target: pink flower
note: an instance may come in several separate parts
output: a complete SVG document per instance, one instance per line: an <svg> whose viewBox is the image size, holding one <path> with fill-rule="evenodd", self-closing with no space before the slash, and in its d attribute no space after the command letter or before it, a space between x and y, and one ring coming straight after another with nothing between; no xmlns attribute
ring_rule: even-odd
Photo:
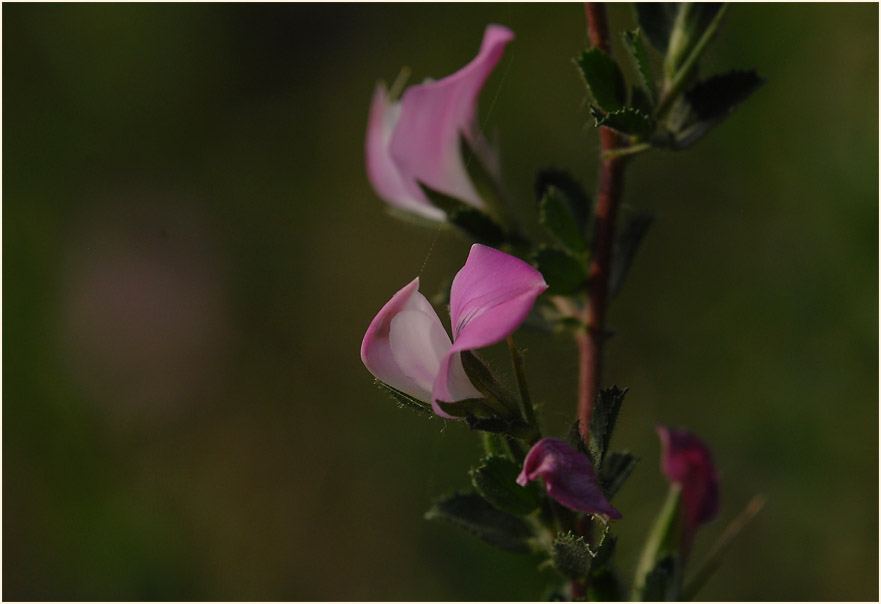
<svg viewBox="0 0 881 604"><path fill-rule="evenodd" d="M718 481L711 454L707 446L696 436L686 430L657 426L656 428L662 444L662 471L670 482L681 487L681 509L683 516L683 551L688 551L695 532L698 525L712 520L718 512L719 502Z"/></svg>
<svg viewBox="0 0 881 604"><path fill-rule="evenodd" d="M467 378L461 363L461 353L497 343L512 334L524 320L537 298L548 287L540 273L523 261L500 251L474 243L464 266L455 277L451 289L451 311L453 342L448 337L436 313L423 295L418 292L419 280L415 279L395 294L372 321L362 342L361 358L368 370L381 381L420 400L431 401L434 412L443 417L452 418L438 407L437 401L453 402L482 396Z"/></svg>
<svg viewBox="0 0 881 604"><path fill-rule="evenodd" d="M370 109L365 149L368 179L378 195L390 204L432 219L443 220L444 213L430 203L420 188L418 182L481 209L484 203L469 178L461 152L460 136L464 136L473 147L478 147L477 99L485 81L500 59L506 45L514 36L510 29L497 25L488 25L478 56L457 72L440 80L428 82L408 88L399 102L392 100L384 84L377 84Z"/></svg>
<svg viewBox="0 0 881 604"><path fill-rule="evenodd" d="M573 510L594 514L602 514L615 519L623 517L606 499L598 483L593 466L588 458L571 447L563 440L556 438L544 438L532 446L524 461L523 469L515 481L523 487L529 482L538 478L543 478L549 495L563 505Z"/></svg>

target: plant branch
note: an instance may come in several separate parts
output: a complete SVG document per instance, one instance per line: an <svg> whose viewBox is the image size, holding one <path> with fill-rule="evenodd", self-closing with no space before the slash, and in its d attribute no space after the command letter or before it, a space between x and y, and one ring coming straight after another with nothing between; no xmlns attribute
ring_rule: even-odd
<svg viewBox="0 0 881 604"><path fill-rule="evenodd" d="M602 157L597 198L589 274L588 303L583 319L588 331L577 335L580 361L578 411L582 436L586 443L589 439L589 429L594 403L600 384L609 278L617 215L622 192L623 173L626 157L614 154L621 144L619 135L610 129L601 126L600 135ZM608 54L611 50L607 13L604 3L586 2L585 6L590 44Z"/></svg>

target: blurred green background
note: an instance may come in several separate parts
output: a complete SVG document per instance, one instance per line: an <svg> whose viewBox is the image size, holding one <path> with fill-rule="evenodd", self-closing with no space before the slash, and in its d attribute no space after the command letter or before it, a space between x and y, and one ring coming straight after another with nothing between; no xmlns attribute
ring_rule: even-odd
<svg viewBox="0 0 881 604"><path fill-rule="evenodd" d="M3 598L17 600L352 600L537 599L550 573L535 573L536 558L512 556L422 517L433 496L464 486L480 440L463 427L400 410L374 387L357 354L364 331L379 307L418 273L428 294L463 264L470 243L453 233L416 228L389 217L364 177L362 141L375 80L391 81L408 64L414 82L449 74L474 57L487 22L504 23L518 34L481 97L488 135L497 137L508 196L523 221L533 217L532 179L541 167L569 168L591 191L596 183L598 139L588 114L586 92L570 60L587 43L581 4L407 5L7 4L3 6ZM653 424L687 425L713 446L722 480L722 517L699 533L694 557L700 557L755 492L769 501L700 596L708 599L877 600L878 592L878 8L877 4L737 4L710 50L705 72L754 67L770 81L692 151L643 154L628 169L624 203L657 216L609 320L617 332L608 349L606 382L631 387L614 442L644 459L618 497L619 567L626 577L634 569L644 533L665 496ZM576 359L571 341L525 333L517 341L529 349L527 371L548 433L562 434L574 413ZM611 8L613 30L634 26L629 5Z"/></svg>

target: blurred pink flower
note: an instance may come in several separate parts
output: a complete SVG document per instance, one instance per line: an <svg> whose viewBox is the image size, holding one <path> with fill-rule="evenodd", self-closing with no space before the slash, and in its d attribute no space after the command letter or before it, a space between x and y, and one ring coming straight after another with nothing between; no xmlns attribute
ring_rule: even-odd
<svg viewBox="0 0 881 604"><path fill-rule="evenodd" d="M540 273L522 260L481 244L473 244L464 267L456 274L451 289L451 315L453 342L448 337L437 315L425 297L418 292L419 280L415 279L395 294L372 321L362 341L361 358L368 370L381 381L420 400L430 401L436 414L446 418L452 417L441 410L436 401L453 402L482 396L467 378L461 363L461 353L497 343L512 334L524 320L537 298L548 287Z"/></svg>
<svg viewBox="0 0 881 604"><path fill-rule="evenodd" d="M515 481L523 487L529 482L541 477L545 482L548 494L563 505L573 510L594 514L602 514L615 519L623 517L606 499L598 483L593 466L587 456L575 450L560 438L544 438L532 446L524 461L523 469Z"/></svg>
<svg viewBox="0 0 881 604"><path fill-rule="evenodd" d="M502 25L488 25L479 53L469 64L450 76L410 87L403 94L400 101L393 101L383 83L377 84L370 109L365 149L368 178L376 193L388 203L431 219L443 220L444 212L432 205L420 188L418 182L481 209L485 205L469 178L461 152L460 137L464 136L473 147L479 148L477 120L477 99L486 80L502 56L505 46L515 35Z"/></svg>
<svg viewBox="0 0 881 604"><path fill-rule="evenodd" d="M710 450L698 437L687 430L656 426L662 445L662 471L670 482L681 487L681 510L683 517L683 537L682 548L685 553L689 550L695 532L698 525L712 520L718 512L719 502L718 481Z"/></svg>

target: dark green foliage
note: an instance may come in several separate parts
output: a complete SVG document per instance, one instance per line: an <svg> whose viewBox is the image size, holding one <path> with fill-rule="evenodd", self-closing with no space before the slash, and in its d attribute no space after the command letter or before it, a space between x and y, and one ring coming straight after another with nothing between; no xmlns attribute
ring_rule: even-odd
<svg viewBox="0 0 881 604"><path fill-rule="evenodd" d="M542 275L549 286L547 291L551 295L562 295L579 293L587 284L587 274L582 261L573 257L565 251L543 245L533 253L532 258L533 263Z"/></svg>
<svg viewBox="0 0 881 604"><path fill-rule="evenodd" d="M595 107L591 107L591 113L595 120L595 126L604 126L628 135L642 138L651 134L654 128L654 122L650 116L632 107L628 107L606 113L604 113Z"/></svg>
<svg viewBox="0 0 881 604"><path fill-rule="evenodd" d="M588 601L595 601L606 602L613 601L622 601L624 597L622 588L618 579L614 572L608 567L603 567L592 574L591 580L588 591Z"/></svg>
<svg viewBox="0 0 881 604"><path fill-rule="evenodd" d="M705 34L708 28L723 7L723 3L690 2L680 4L677 16L674 22L665 58L665 68L667 75L671 77L682 68Z"/></svg>
<svg viewBox="0 0 881 604"><path fill-rule="evenodd" d="M580 227L577 223L565 200L564 196L554 185L547 187L539 204L539 218L542 225L568 250L577 255L583 253L586 248L584 237Z"/></svg>
<svg viewBox="0 0 881 604"><path fill-rule="evenodd" d="M402 406L412 410L422 415L432 416L433 414L431 406L424 402L416 399L407 394L400 391L377 379L374 381L380 388L388 394Z"/></svg>
<svg viewBox="0 0 881 604"><path fill-rule="evenodd" d="M697 83L684 94L684 101L687 113L682 125L674 135L671 147L678 150L688 148L698 141L713 127L725 118L742 102L767 81L753 71L734 70L724 74L714 76Z"/></svg>
<svg viewBox="0 0 881 604"><path fill-rule="evenodd" d="M544 169L539 172L536 179L535 190L537 200L541 202L550 187L554 187L569 208L575 222L579 227L583 236L587 240L592 209L591 200L578 181L567 172L553 169Z"/></svg>
<svg viewBox="0 0 881 604"><path fill-rule="evenodd" d="M646 115L651 115L653 110L653 103L643 88L639 86L632 86L631 88L630 107Z"/></svg>
<svg viewBox="0 0 881 604"><path fill-rule="evenodd" d="M656 87L650 62L639 29L632 31L627 31L623 33L623 40L633 60L652 106L657 98L656 91Z"/></svg>
<svg viewBox="0 0 881 604"><path fill-rule="evenodd" d="M565 439L572 448L590 457L590 452L588 447L582 437L580 429L580 419L576 419L568 431Z"/></svg>
<svg viewBox="0 0 881 604"><path fill-rule="evenodd" d="M585 540L571 532L559 534L552 544L552 558L554 566L558 572L568 579L582 579L589 575L595 555Z"/></svg>
<svg viewBox="0 0 881 604"><path fill-rule="evenodd" d="M616 451L607 455L598 474L598 479L601 487L607 499L611 499L629 477L639 460L636 456L626 451Z"/></svg>
<svg viewBox="0 0 881 604"><path fill-rule="evenodd" d="M646 576L641 596L641 601L668 601L675 584L675 568L676 564L674 556L668 555L659 561Z"/></svg>
<svg viewBox="0 0 881 604"><path fill-rule="evenodd" d="M472 534L489 544L511 552L524 553L530 550L528 541L533 535L529 526L520 518L498 510L476 493L458 493L437 500L425 515L426 519L444 521Z"/></svg>
<svg viewBox="0 0 881 604"><path fill-rule="evenodd" d="M614 111L623 107L626 101L626 90L623 75L617 63L608 55L596 48L591 48L582 52L574 61L578 67L596 103L605 111Z"/></svg>
<svg viewBox="0 0 881 604"><path fill-rule="evenodd" d="M640 243L654 219L653 215L648 212L638 212L630 216L625 225L621 230L616 239L613 257L610 269L609 286L609 294L612 299L619 293L625 277L631 265Z"/></svg>
<svg viewBox="0 0 881 604"><path fill-rule="evenodd" d="M497 247L507 241L508 237L502 227L486 214L462 201L432 189L421 183L419 184L428 199L434 206L444 211L449 222L459 228L472 238L479 242L492 247Z"/></svg>
<svg viewBox="0 0 881 604"><path fill-rule="evenodd" d="M590 424L590 438L589 447L596 466L601 468L611 437L627 388L619 389L616 385L609 388L600 390L597 396Z"/></svg>
<svg viewBox="0 0 881 604"><path fill-rule="evenodd" d="M593 562L593 567L595 570L607 565L611 560L614 554L617 542L617 538L612 534L607 526L596 549L595 556Z"/></svg>
<svg viewBox="0 0 881 604"><path fill-rule="evenodd" d="M634 3L640 28L646 35L651 44L662 53L666 52L670 35L678 9L679 3Z"/></svg>
<svg viewBox="0 0 881 604"><path fill-rule="evenodd" d="M518 515L524 515L530 513L540 505L541 499L536 483L530 483L524 488L515 482L521 467L506 457L492 455L483 459L480 466L471 470L470 474L473 486L480 495L495 507L503 511Z"/></svg>
<svg viewBox="0 0 881 604"><path fill-rule="evenodd" d="M498 410L500 407L507 411L506 415L519 417L519 406L515 398L503 388L483 361L472 352L465 351L460 354L464 371L476 389L488 399L488 403Z"/></svg>

